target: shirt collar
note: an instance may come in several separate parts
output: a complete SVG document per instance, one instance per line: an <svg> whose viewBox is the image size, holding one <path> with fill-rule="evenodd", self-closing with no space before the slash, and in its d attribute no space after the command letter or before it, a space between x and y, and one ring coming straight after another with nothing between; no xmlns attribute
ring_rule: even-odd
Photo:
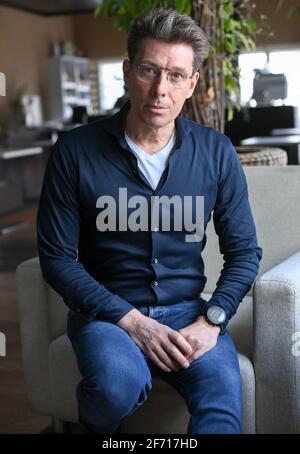
<svg viewBox="0 0 300 454"><path fill-rule="evenodd" d="M117 137L121 142L125 140L124 137L124 127L125 121L127 114L130 109L130 101L127 101L121 109L117 113L101 122L102 126L108 133L113 135ZM175 120L176 140L176 148L180 148L183 140L190 132L191 128L188 121L183 117L179 115Z"/></svg>

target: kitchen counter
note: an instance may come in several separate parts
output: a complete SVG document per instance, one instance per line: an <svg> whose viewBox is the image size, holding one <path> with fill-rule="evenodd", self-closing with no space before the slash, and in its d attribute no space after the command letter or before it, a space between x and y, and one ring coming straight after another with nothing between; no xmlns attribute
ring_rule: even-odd
<svg viewBox="0 0 300 454"><path fill-rule="evenodd" d="M46 161L42 147L32 146L25 146L23 147L0 147L0 183L0 199L1 205L0 210L0 214L20 209L26 200L37 200L39 197L45 170Z"/></svg>

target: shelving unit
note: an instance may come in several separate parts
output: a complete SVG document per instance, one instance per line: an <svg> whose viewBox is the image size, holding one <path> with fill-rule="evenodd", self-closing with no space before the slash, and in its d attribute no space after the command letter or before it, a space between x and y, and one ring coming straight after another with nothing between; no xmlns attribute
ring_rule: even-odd
<svg viewBox="0 0 300 454"><path fill-rule="evenodd" d="M65 55L52 57L48 58L48 75L49 97L49 114L51 120L55 120L68 121L72 116L74 106L85 106L89 115L93 113L91 97L90 70L90 60L86 58Z"/></svg>
<svg viewBox="0 0 300 454"><path fill-rule="evenodd" d="M98 115L100 107L99 100L99 90L98 69L98 60L91 60L90 69L90 73L91 93L91 98L93 113Z"/></svg>

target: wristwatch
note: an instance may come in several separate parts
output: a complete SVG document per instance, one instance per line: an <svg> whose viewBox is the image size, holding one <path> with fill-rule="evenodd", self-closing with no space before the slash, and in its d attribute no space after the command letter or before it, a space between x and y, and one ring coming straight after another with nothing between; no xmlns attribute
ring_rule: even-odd
<svg viewBox="0 0 300 454"><path fill-rule="evenodd" d="M206 321L211 325L214 326L218 326L220 329L220 334L223 334L225 330L226 322L226 313L222 307L214 305L209 307L208 306L205 316Z"/></svg>

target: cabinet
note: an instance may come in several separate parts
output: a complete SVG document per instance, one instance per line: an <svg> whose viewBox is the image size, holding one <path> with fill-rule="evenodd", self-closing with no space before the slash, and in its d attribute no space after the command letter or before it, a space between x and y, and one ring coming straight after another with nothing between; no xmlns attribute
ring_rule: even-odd
<svg viewBox="0 0 300 454"><path fill-rule="evenodd" d="M255 136L269 136L272 130L278 128L294 128L300 127L300 111L299 107L291 106L267 106L263 107L244 107L239 111L235 109L232 121L225 123L225 133L232 141L234 145L239 145L243 139Z"/></svg>
<svg viewBox="0 0 300 454"><path fill-rule="evenodd" d="M92 114L91 90L89 74L90 72L90 60L86 58L64 55L66 56L56 56L48 58L48 77L49 99L49 115L51 120L56 120L67 121L72 117L73 111L73 107L78 106L82 106L86 108L88 114Z"/></svg>

